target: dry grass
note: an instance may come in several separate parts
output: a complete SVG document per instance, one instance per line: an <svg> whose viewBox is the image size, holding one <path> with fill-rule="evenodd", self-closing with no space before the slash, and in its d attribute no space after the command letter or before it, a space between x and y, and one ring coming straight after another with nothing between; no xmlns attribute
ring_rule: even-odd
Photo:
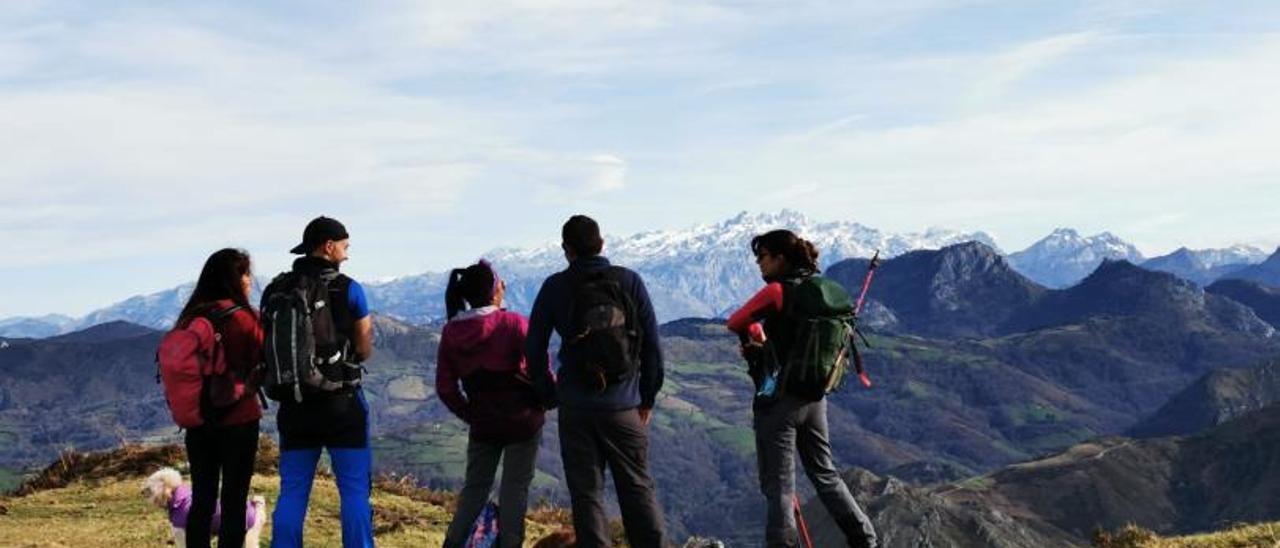
<svg viewBox="0 0 1280 548"><path fill-rule="evenodd" d="M177 465L185 460L185 454L180 446L174 445L151 447L134 444L129 444L113 451L96 453L81 453L65 450L57 459L34 477L24 482L15 492L19 497L40 491L64 487L75 481L144 476L161 467Z"/></svg>
<svg viewBox="0 0 1280 548"><path fill-rule="evenodd" d="M1218 532L1178 537L1163 538L1150 531L1131 525L1113 533L1099 532L1094 535L1094 546L1101 548L1280 548L1280 522L1276 523L1243 524Z"/></svg>

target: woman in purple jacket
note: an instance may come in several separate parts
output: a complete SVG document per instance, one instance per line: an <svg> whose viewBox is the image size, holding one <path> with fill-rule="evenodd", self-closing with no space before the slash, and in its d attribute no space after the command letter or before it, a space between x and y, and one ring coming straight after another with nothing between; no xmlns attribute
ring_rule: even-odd
<svg viewBox="0 0 1280 548"><path fill-rule="evenodd" d="M522 546L524 538L524 517L544 420L544 411L531 385L523 352L528 326L527 317L501 309L506 287L492 266L483 260L466 268L452 270L446 291L448 321L443 330L437 356L436 392L447 407L470 427L465 483L443 546L447 548L464 546L469 529L487 502L499 461L503 461L503 475L499 490L499 545L505 548Z"/></svg>

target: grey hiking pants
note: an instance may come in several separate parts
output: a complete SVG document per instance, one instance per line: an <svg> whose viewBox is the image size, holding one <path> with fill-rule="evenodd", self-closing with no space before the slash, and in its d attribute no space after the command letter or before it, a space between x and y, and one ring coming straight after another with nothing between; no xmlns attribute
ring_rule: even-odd
<svg viewBox="0 0 1280 548"><path fill-rule="evenodd" d="M581 548L608 548L612 546L604 505L604 474L606 465L612 474L628 542L632 548L661 548L664 544L663 514L657 503L654 483L648 469L648 444L646 427L642 424L637 409L606 411L573 408L562 406L559 412L559 435L566 480L570 494L577 546Z"/></svg>
<svg viewBox="0 0 1280 548"><path fill-rule="evenodd" d="M793 498L795 490L795 472L794 453L798 451L804 469L822 502L853 547L872 547L876 545L876 535L871 521L855 501L834 465L828 434L827 403L825 399L813 403L784 394L777 402L757 406L754 413L754 423L760 485L767 507L766 545L792 547L798 545L798 535L793 510Z"/></svg>
<svg viewBox="0 0 1280 548"><path fill-rule="evenodd" d="M541 439L541 431L528 441L503 445L470 439L468 443L465 484L459 496L455 513L446 535L445 548L462 548L465 544L471 527L487 502L500 459L503 469L499 492L499 543L502 548L517 548L523 545L529 487L534 476L536 459Z"/></svg>

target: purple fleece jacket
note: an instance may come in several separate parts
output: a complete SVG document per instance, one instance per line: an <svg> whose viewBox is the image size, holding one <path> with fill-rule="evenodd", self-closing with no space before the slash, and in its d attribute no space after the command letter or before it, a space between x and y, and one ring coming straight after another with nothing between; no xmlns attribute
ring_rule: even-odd
<svg viewBox="0 0 1280 548"><path fill-rule="evenodd" d="M178 487L174 492L169 505L169 517L171 524L175 527L185 529L187 524L192 502L192 493L190 485L185 484ZM256 510L251 501L246 501L246 530L250 529L256 524ZM214 514L212 518L211 531L216 535L220 528L221 511L220 501L215 504Z"/></svg>
<svg viewBox="0 0 1280 548"><path fill-rule="evenodd" d="M529 374L524 357L524 347L528 326L527 318L519 314L490 306L465 311L448 322L443 329L437 355L436 391L440 398L453 413L470 425L471 436L483 441L502 444L526 441L538 432L545 420L545 414L529 381Z"/></svg>

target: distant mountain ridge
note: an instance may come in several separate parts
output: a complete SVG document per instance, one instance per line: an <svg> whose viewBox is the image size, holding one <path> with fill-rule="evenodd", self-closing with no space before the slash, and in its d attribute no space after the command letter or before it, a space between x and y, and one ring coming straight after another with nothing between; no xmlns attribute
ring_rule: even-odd
<svg viewBox="0 0 1280 548"><path fill-rule="evenodd" d="M1145 270L1125 260L1109 261L1102 262L1093 273L1073 287L1047 294L1044 300L1016 321L1016 330L1034 329L1074 323L1090 316L1132 314L1139 310L1143 314L1167 318L1179 316L1219 325L1224 329L1250 331L1269 337L1275 330L1258 318L1246 307L1228 299L1207 293L1194 284L1168 273Z"/></svg>
<svg viewBox="0 0 1280 548"><path fill-rule="evenodd" d="M1157 411L1129 430L1131 435L1143 438L1176 435L1188 435L1200 432L1246 414L1280 402L1280 359L1275 359L1256 367L1243 369L1221 369L1210 372L1189 387L1173 397Z"/></svg>
<svg viewBox="0 0 1280 548"><path fill-rule="evenodd" d="M1233 272L1223 278L1228 279L1239 279L1250 280L1274 287L1280 287L1280 247L1274 253L1261 263Z"/></svg>
<svg viewBox="0 0 1280 548"><path fill-rule="evenodd" d="M59 314L49 314L44 316L32 317L17 317L0 319L0 336L40 338L52 336L67 332L77 323L77 319Z"/></svg>
<svg viewBox="0 0 1280 548"><path fill-rule="evenodd" d="M1179 318L1229 331L1242 331L1269 338L1275 330L1246 306L1215 294L1210 294L1193 283L1164 272L1149 271L1124 260L1106 260L1076 285L1063 289L1047 289L1012 269L1009 263L993 249L974 241L933 250L914 251L884 262L867 297L879 307L869 307L867 322L875 330L932 337L965 338L998 336L1078 323L1090 317L1121 316ZM853 292L859 291L869 260L849 259L833 265L824 273Z"/></svg>
<svg viewBox="0 0 1280 548"><path fill-rule="evenodd" d="M1013 270L1005 259L994 249L978 242L968 242L933 250L914 251L885 261L879 269L867 297L884 308L868 308L869 320L873 328L926 336L967 337L991 336L1003 332L1006 324L1044 296L1048 290ZM834 264L824 274L844 285L851 292L859 291L869 263L868 259L850 259Z"/></svg>
<svg viewBox="0 0 1280 548"><path fill-rule="evenodd" d="M1238 245L1227 249L1209 250L1193 250L1183 247L1167 255L1148 259L1140 264L1144 268L1168 272L1203 286L1249 266L1263 262L1267 257L1266 253L1258 247Z"/></svg>
<svg viewBox="0 0 1280 548"><path fill-rule="evenodd" d="M750 237L773 229L788 228L813 241L821 252L820 262L825 266L849 257L869 256L878 249L885 258L920 249L932 249L967 241L978 241L995 248L995 241L985 233L930 229L922 233L891 234L852 222L820 222L788 209L777 213L739 214L722 222L697 225L683 229L647 232L624 237L606 236L605 255L614 263L634 269L643 275L661 322L690 316L715 317L742 303L761 283L749 246ZM129 298L73 322L54 325L32 319L11 319L12 329L0 322L0 337L49 336L112 320L122 320L159 329L171 325L194 284L188 283L161 292ZM444 317L443 296L447 274L430 272L379 282L364 282L372 310L420 324L436 321ZM550 244L526 249L498 249L482 254L498 268L507 285L507 307L527 313L544 277L567 266L558 244Z"/></svg>
<svg viewBox="0 0 1280 548"><path fill-rule="evenodd" d="M684 317L721 317L742 302L761 284L748 245L752 236L775 228L788 228L813 241L821 251L820 264L825 268L848 258L867 258L877 249L885 259L920 250L931 250L966 242L980 242L998 256L1004 256L991 237L983 232L962 232L933 228L921 233L889 234L854 222L822 222L788 209L775 213L742 213L720 222L696 225L681 229L645 232L624 237L606 236L605 254L615 263L630 267L643 275L661 321L669 321ZM1167 271L1203 286L1229 273L1280 286L1280 258L1271 266L1248 267L1265 259L1259 248L1239 245L1223 249L1189 250L1185 248L1147 261L1133 245L1107 232L1085 238L1073 229L1061 228L1022 251L1004 257L1006 267L1037 284L1052 289L1066 288L1084 279L1105 260L1126 260L1149 269ZM160 329L170 326L193 285L189 283L156 293L132 297L77 319L57 315L0 319L0 337L48 337L116 319ZM445 273L429 272L377 282L364 281L373 310L422 325L442 319ZM527 313L544 277L566 266L558 242L524 249L498 248L483 255L498 267L507 284L507 307ZM868 320L895 322L873 306L868 311Z"/></svg>
<svg viewBox="0 0 1280 548"><path fill-rule="evenodd" d="M1222 279L1206 287L1207 292L1227 297L1251 308L1263 320L1280 329L1280 287L1269 286L1255 281L1242 279Z"/></svg>

